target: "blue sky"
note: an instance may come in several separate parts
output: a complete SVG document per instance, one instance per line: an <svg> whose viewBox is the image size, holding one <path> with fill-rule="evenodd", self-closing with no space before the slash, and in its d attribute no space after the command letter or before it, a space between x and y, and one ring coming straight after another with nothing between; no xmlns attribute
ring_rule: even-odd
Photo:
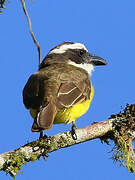
<svg viewBox="0 0 135 180"><path fill-rule="evenodd" d="M110 1L106 0L98 1L100 0L70 0L66 1L62 0L34 0L33 2L28 1L27 6L32 22L34 32L42 48L42 57L44 57L50 48L64 41L80 42L85 44L88 50L92 53L102 57L107 60L108 65L103 67L97 67L93 73L91 79L95 89L95 95L90 109L84 116L77 120L77 127L87 126L94 121L101 121L107 119L111 114L119 112L121 106L125 106L126 103L135 103L135 85L134 81L135 73L134 69L135 65L135 1L117 0ZM0 103L1 123L0 138L1 136L0 147L0 153L15 149L29 141L34 140L38 138L38 134L31 132L32 119L22 103L22 90L29 76L37 70L38 62L38 57L37 50L30 36L27 22L23 13L21 5L19 1L11 1L6 5L7 9L0 16L0 69L1 84ZM118 163L115 163L110 159L112 154L108 152L114 147L99 143L101 142L98 139L51 153L47 161L41 160L33 163L29 163L22 168L23 174L19 174L16 179L19 180L33 179L34 180L43 178L47 180L60 179L66 180L71 179L85 180L94 179L115 180L113 179L133 180L134 174L129 173L126 168L120 167ZM53 135L65 131L70 130L71 125L54 125L52 129L47 132L48 135ZM0 180L11 179L11 177L0 172Z"/></svg>

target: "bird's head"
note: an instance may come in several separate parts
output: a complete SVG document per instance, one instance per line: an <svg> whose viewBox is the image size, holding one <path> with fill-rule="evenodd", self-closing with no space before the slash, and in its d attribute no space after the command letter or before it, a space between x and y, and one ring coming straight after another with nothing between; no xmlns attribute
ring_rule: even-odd
<svg viewBox="0 0 135 180"><path fill-rule="evenodd" d="M50 61L48 62L55 63L66 63L85 69L90 75L95 66L105 65L107 64L105 60L102 58L98 56L92 54L88 52L88 51L84 45L80 43L66 42L65 42L58 45L49 51L49 52L43 61L40 66L41 69L48 60Z"/></svg>

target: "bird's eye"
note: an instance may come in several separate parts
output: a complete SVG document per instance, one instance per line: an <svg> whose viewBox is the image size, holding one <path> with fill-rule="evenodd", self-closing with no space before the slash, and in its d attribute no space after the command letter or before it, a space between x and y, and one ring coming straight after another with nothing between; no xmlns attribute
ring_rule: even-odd
<svg viewBox="0 0 135 180"><path fill-rule="evenodd" d="M79 53L81 56L86 52L84 50L80 50Z"/></svg>

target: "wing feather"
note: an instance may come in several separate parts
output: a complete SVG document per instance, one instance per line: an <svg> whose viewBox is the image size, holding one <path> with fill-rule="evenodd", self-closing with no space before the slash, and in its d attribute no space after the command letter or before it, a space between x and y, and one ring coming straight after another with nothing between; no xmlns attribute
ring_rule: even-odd
<svg viewBox="0 0 135 180"><path fill-rule="evenodd" d="M47 77L42 78L41 75L39 78L38 74L33 74L29 79L25 86L23 90L23 101L27 109L36 109L36 115L34 119L34 122L32 127L32 131L37 132L41 130L50 129L52 126L56 112L56 106L53 102L52 104L52 97L50 97L46 98L46 94L47 94L45 82L47 83L46 78Z"/></svg>
<svg viewBox="0 0 135 180"><path fill-rule="evenodd" d="M23 102L27 109L31 108L36 109L38 107L40 107L40 101L41 97L40 99L39 95L40 81L38 76L34 75L32 75L28 80L23 90Z"/></svg>
<svg viewBox="0 0 135 180"><path fill-rule="evenodd" d="M85 81L82 81L78 83L76 82L72 82L62 83L60 86L57 97L58 103L59 104L60 104L62 108L68 108L75 105L80 103L90 98L90 94L91 86L89 82Z"/></svg>

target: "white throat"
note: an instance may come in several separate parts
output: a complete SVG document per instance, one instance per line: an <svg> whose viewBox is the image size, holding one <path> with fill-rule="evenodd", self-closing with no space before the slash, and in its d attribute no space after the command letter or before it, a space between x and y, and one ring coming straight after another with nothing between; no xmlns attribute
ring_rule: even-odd
<svg viewBox="0 0 135 180"><path fill-rule="evenodd" d="M78 64L72 61L69 61L69 63L67 63L77 67L81 68L87 71L90 76L91 76L92 72L93 70L94 72L94 66L91 64Z"/></svg>

